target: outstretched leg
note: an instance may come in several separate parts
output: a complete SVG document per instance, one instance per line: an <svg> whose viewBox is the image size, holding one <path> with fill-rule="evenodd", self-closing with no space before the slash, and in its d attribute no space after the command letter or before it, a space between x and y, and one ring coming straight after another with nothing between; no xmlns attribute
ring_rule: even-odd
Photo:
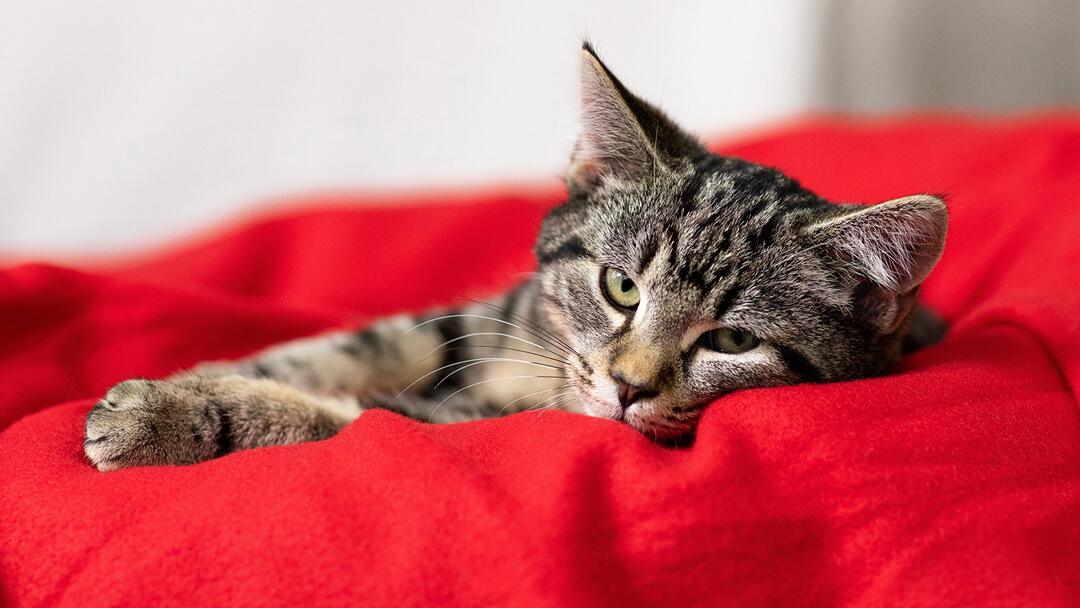
<svg viewBox="0 0 1080 608"><path fill-rule="evenodd" d="M135 466L193 464L245 449L274 445L292 444L329 438L358 416L361 410L355 399L335 399L318 397L270 380L244 378L236 375L212 378L189 375L165 381L131 380L115 385L87 416L85 453L101 471Z"/></svg>
<svg viewBox="0 0 1080 608"><path fill-rule="evenodd" d="M288 342L239 361L205 363L164 380L131 380L115 385L87 416L85 453L101 471L136 466L197 463L243 449L318 440L331 437L368 407L383 407L426 422L451 422L496 416L559 401L567 384L561 368L571 349L546 329L537 312L536 284L529 282L503 296L497 305L479 304L422 317L395 316L356 332L340 332Z"/></svg>

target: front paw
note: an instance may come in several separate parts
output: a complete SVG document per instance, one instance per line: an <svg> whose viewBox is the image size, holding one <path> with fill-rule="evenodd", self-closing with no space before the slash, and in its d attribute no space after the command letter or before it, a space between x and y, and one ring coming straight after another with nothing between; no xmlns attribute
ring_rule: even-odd
<svg viewBox="0 0 1080 608"><path fill-rule="evenodd" d="M87 415L84 451L92 463L100 470L105 471L136 466L190 464L207 460L215 456L214 426L221 422L200 394L183 386L166 381L129 380L115 385Z"/></svg>

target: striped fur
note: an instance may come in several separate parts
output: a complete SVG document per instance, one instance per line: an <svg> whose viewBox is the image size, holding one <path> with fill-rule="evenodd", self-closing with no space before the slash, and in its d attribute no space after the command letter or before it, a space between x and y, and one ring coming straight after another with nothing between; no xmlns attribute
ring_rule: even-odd
<svg viewBox="0 0 1080 608"><path fill-rule="evenodd" d="M941 255L948 221L944 203L929 195L912 196L869 207L829 203L776 170L737 159L713 155L652 106L629 93L586 44L582 54L583 128L567 174L569 199L547 215L536 244L537 270L530 279L492 302L387 319L358 332L342 332L281 344L242 361L209 363L164 380L132 380L116 385L88 415L84 450L102 471L138 465L195 463L242 449L326 439L370 407L387 408L427 422L453 422L552 407L623 421L658 440L676 440L692 432L703 409L717 397L740 388L854 379L883 374L904 348L920 347L940 337L941 325L930 312L914 307L919 286ZM616 270L616 288L629 290L619 305L604 277Z"/></svg>

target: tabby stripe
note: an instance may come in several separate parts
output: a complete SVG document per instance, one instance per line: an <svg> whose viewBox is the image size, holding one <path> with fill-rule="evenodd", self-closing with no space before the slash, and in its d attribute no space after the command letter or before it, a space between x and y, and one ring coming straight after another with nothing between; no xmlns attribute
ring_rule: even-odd
<svg viewBox="0 0 1080 608"><path fill-rule="evenodd" d="M705 292L707 285L706 266L704 265L692 268L684 264L678 271L679 277L682 281Z"/></svg>
<svg viewBox="0 0 1080 608"><path fill-rule="evenodd" d="M772 245L774 241L775 232L782 220L782 214L776 212L766 223L759 232L757 241L767 247Z"/></svg>
<svg viewBox="0 0 1080 608"><path fill-rule="evenodd" d="M796 350L788 346L782 345L776 345L777 350L788 369L802 379L807 381L820 383L824 381L824 376L805 356Z"/></svg>
<svg viewBox="0 0 1080 608"><path fill-rule="evenodd" d="M431 386L438 384L444 380L448 374L457 369L456 364L461 363L464 359L465 350L468 340L459 340L455 348L444 348L442 364L444 368L437 376L431 380ZM447 342L463 336L465 332L461 319L456 317L442 318L433 324L443 341ZM457 374L440 385L440 389L458 388L457 380L461 378L461 374Z"/></svg>
<svg viewBox="0 0 1080 608"><path fill-rule="evenodd" d="M742 292L742 287L739 285L735 285L728 290L719 301L716 307L714 318L718 320L727 312Z"/></svg>
<svg viewBox="0 0 1080 608"><path fill-rule="evenodd" d="M678 255L679 235L677 229L674 227L668 227L667 232L671 245L670 244L669 261L669 267L672 269L678 268Z"/></svg>
<svg viewBox="0 0 1080 608"><path fill-rule="evenodd" d="M337 349L348 356L359 359L363 356L363 354L358 343L365 332L363 330L353 336L354 340L343 342L336 345Z"/></svg>
<svg viewBox="0 0 1080 608"><path fill-rule="evenodd" d="M226 455L232 453L235 449L232 426L231 414L220 404L216 401L211 400L208 405L217 411L219 418L219 431L216 438L217 452L218 456Z"/></svg>
<svg viewBox="0 0 1080 608"><path fill-rule="evenodd" d="M720 266L720 259L722 255L726 253L729 245L728 240L728 233L722 235L721 243L708 252L708 258L700 262L699 269L695 274L701 275L703 279L707 278L710 283L714 283L719 278L727 275L728 269L724 266Z"/></svg>
<svg viewBox="0 0 1080 608"><path fill-rule="evenodd" d="M625 315L625 320L615 331L612 339L618 339L623 337L630 331L634 317L633 313L631 312Z"/></svg>
<svg viewBox="0 0 1080 608"><path fill-rule="evenodd" d="M594 370L590 364L581 355L577 355L578 360L582 367L589 376L594 375Z"/></svg>
<svg viewBox="0 0 1080 608"><path fill-rule="evenodd" d="M649 265L655 256L659 247L658 239L653 235L649 235L641 246L639 258L639 265L637 269L638 275L642 274Z"/></svg>
<svg viewBox="0 0 1080 608"><path fill-rule="evenodd" d="M694 165L695 174L691 178L679 196L681 216L694 212L696 200L705 181L725 161L723 157L710 154L696 161Z"/></svg>
<svg viewBox="0 0 1080 608"><path fill-rule="evenodd" d="M738 192L747 198L753 198L760 197L768 199L776 199L781 192L777 192L776 183L778 175L776 171L763 167L757 167L752 173L740 175L733 185L733 190Z"/></svg>
<svg viewBox="0 0 1080 608"><path fill-rule="evenodd" d="M496 307L499 311L499 318L508 326L513 325L510 320L514 319L516 306L524 289L524 283L508 291L501 305Z"/></svg>
<svg viewBox="0 0 1080 608"><path fill-rule="evenodd" d="M745 211L741 215L737 221L737 225L742 226L749 224L751 220L757 217L766 209L769 204L769 199L766 197L759 198Z"/></svg>
<svg viewBox="0 0 1080 608"><path fill-rule="evenodd" d="M721 218L729 212L723 206L712 213L699 223L701 225L707 227L711 227L721 223ZM723 201L715 199L722 199L725 193L721 192L714 197L713 205L719 205L723 203Z"/></svg>
<svg viewBox="0 0 1080 608"><path fill-rule="evenodd" d="M374 331L368 330L362 330L357 334L358 348L361 344L366 347L368 351L363 355L369 357L383 355L387 345L386 337Z"/></svg>
<svg viewBox="0 0 1080 608"><path fill-rule="evenodd" d="M573 236L562 243L552 250L546 250L538 253L538 260L540 264L545 265L561 261L591 257L590 253L585 247L580 238Z"/></svg>

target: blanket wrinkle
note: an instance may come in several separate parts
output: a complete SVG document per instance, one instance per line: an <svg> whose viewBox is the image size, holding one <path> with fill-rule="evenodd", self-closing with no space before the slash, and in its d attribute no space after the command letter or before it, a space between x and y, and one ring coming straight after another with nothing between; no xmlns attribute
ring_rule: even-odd
<svg viewBox="0 0 1080 608"><path fill-rule="evenodd" d="M944 256L921 290L924 301L951 322L944 342L901 360L887 377L844 383L736 391L720 398L703 413L694 444L677 449L660 446L623 424L552 410L452 425L427 425L387 411L367 411L335 437L319 442L238 452L200 465L97 472L81 452L86 413L111 384L132 377L161 377L203 360L240 357L281 340L359 325L378 316L497 293L532 271L532 239L546 209L558 202L564 187L550 183L466 191L315 195L278 201L272 211L242 219L162 250L86 262L25 264L0 269L0 604L14 606L476 606L1080 606L1080 295L1080 114L1060 112L995 118L970 118L948 114L872 119L820 117L717 147L725 153L781 167L810 188L834 200L876 202L919 192L949 193L950 232Z"/></svg>

